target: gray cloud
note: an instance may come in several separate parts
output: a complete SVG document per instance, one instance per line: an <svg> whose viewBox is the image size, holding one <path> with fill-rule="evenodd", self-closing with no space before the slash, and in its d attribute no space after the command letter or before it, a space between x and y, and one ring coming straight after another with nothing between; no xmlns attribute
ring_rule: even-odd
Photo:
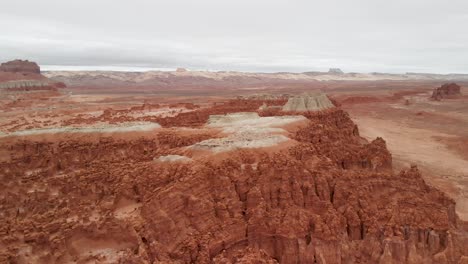
<svg viewBox="0 0 468 264"><path fill-rule="evenodd" d="M343 1L269 0L239 0L235 1L205 0L192 1L174 0L170 1L72 0L67 1L51 0L15 0L1 4L0 13L0 60L4 61L16 58L26 58L37 61L42 65L147 67L164 68L186 67L196 69L257 71L299 71L322 70L332 67L340 67L346 71L427 72L468 72L468 36L464 28L468 23L468 1L462 0L396 0L392 1L372 0Z"/></svg>

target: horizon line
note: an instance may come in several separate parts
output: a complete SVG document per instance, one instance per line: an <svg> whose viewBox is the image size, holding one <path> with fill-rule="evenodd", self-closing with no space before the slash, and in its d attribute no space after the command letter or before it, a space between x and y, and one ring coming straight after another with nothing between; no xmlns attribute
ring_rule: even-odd
<svg viewBox="0 0 468 264"><path fill-rule="evenodd" d="M250 71L228 70L222 70L206 69L194 68L194 69L183 67L159 67L137 66L128 66L106 65L50 65L46 64L41 66L40 64L41 72L53 72L64 71L77 72L81 71L98 72L150 72L154 71L165 72L175 72L179 69L189 72L233 72L244 73L267 74L277 74L286 73L293 74L316 73L327 73L332 69L341 69L339 68L330 68L324 71L319 70L303 71ZM418 71L410 72L384 72L380 71L364 72L356 72L358 71L347 72L343 71L343 74L377 74L400 75L420 74L435 75L468 75L468 73L452 72L445 73L435 72L416 72Z"/></svg>

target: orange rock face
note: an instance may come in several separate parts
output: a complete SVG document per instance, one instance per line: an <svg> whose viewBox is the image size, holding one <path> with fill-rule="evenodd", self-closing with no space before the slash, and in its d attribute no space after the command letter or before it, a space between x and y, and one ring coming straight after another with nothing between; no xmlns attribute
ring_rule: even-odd
<svg viewBox="0 0 468 264"><path fill-rule="evenodd" d="M468 256L468 236L461 228L454 209L455 203L441 192L425 183L415 166L394 174L392 170L392 159L383 139L378 138L369 143L359 136L359 131L346 112L337 108L321 112L305 113L307 124L289 133L295 143L280 149L241 149L222 155L207 155L193 158L192 162L153 162L154 157L172 154L192 155L184 147L214 136L209 133L186 133L181 130L161 131L153 135L134 136L126 138L80 136L55 138L46 140L24 139L3 139L0 166L0 203L1 263L86 263L91 261L106 263L458 263ZM207 113L232 112L259 108L260 102L245 102L241 105L231 102L225 105L182 114L180 120L168 119L164 126L197 126L206 121Z"/></svg>

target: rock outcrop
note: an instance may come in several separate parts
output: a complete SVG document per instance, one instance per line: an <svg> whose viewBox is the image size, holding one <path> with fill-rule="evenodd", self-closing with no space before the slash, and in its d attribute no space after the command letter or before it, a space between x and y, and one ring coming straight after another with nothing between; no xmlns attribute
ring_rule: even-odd
<svg viewBox="0 0 468 264"><path fill-rule="evenodd" d="M17 91L26 91L49 90L56 90L60 88L64 88L67 86L62 82L52 81L41 74L39 66L35 62L31 62L27 60L15 60L0 64L0 93L4 92Z"/></svg>
<svg viewBox="0 0 468 264"><path fill-rule="evenodd" d="M334 107L333 103L330 100L325 94L321 93L315 94L309 94L298 96L291 97L283 107L282 110L285 111L303 112L310 111L316 111L323 110Z"/></svg>
<svg viewBox="0 0 468 264"><path fill-rule="evenodd" d="M461 93L460 91L461 87L455 83L447 83L441 86L442 87L435 88L432 94L431 99L439 101L445 98L453 98L458 96L462 94Z"/></svg>
<svg viewBox="0 0 468 264"><path fill-rule="evenodd" d="M0 71L6 72L25 73L29 73L40 74L40 67L35 62L31 62L27 60L14 60L12 61L6 62L1 64L0 67Z"/></svg>

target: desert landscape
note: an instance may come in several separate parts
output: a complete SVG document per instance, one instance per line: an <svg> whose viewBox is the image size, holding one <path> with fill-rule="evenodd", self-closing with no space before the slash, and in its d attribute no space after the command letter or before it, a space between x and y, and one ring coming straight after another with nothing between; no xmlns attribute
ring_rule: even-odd
<svg viewBox="0 0 468 264"><path fill-rule="evenodd" d="M103 71L42 71L35 62L16 60L0 65L0 263L468 263L468 74L429 74L345 73L338 68L326 72L282 73L258 73L227 71L200 71L180 68L174 71L123 72Z"/></svg>

